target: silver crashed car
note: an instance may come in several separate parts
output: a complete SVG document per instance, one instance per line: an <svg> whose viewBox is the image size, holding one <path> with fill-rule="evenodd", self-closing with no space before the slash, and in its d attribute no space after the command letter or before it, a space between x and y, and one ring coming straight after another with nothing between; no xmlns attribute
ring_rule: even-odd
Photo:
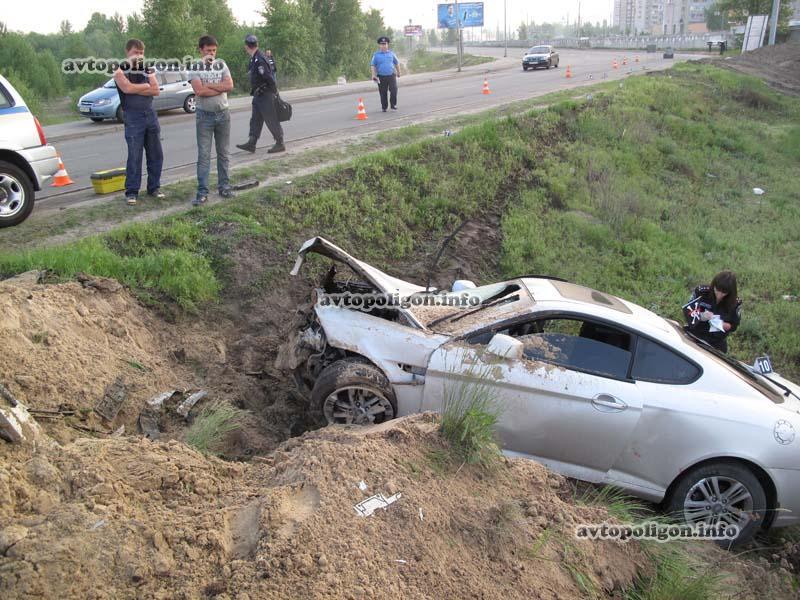
<svg viewBox="0 0 800 600"><path fill-rule="evenodd" d="M457 282L450 291L431 290L390 276L360 261L318 236L303 244L292 274L297 275L307 255L314 252L335 261L308 306L298 312L295 333L281 346L275 366L291 373L305 398L332 423L369 424L416 412L441 410L446 391L468 383L489 385L503 407L497 430L506 455L531 458L568 477L615 486L654 503L696 525L730 524L740 528L736 543L747 540L760 528L791 525L800 522L800 455L794 434L800 425L800 387L774 373L736 361L686 333L681 325L617 297L551 277L527 276L476 288L471 282ZM401 298L364 308L367 298Z"/></svg>

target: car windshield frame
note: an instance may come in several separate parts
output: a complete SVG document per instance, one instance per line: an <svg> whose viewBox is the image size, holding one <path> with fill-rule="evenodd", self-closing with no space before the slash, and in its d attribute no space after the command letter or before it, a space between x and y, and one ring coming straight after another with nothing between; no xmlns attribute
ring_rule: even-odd
<svg viewBox="0 0 800 600"><path fill-rule="evenodd" d="M742 362L735 359L720 351L701 339L684 330L684 328L677 323L668 321L675 329L684 340L688 340L692 342L694 346L703 350L718 362L730 368L737 376L770 400L776 404L780 404L784 403L784 396L775 390L769 381L761 378L755 373L747 368Z"/></svg>
<svg viewBox="0 0 800 600"><path fill-rule="evenodd" d="M547 54L551 52L550 47L548 46L536 46L530 48L527 53L530 54Z"/></svg>

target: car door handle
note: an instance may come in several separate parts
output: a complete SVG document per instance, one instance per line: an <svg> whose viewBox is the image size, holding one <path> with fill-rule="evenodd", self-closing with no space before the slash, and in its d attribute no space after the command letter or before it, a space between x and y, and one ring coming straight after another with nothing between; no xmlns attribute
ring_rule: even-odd
<svg viewBox="0 0 800 600"><path fill-rule="evenodd" d="M595 396L592 400L592 406L596 409L602 412L619 412L625 410L628 406L624 401L612 395L602 393Z"/></svg>

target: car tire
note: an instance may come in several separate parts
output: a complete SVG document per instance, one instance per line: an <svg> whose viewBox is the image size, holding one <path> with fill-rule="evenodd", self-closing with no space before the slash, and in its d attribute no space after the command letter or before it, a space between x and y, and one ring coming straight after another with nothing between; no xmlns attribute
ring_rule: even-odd
<svg viewBox="0 0 800 600"><path fill-rule="evenodd" d="M187 96L184 101L183 106L184 111L189 114L194 114L196 111L196 99L194 94L190 94L192 95Z"/></svg>
<svg viewBox="0 0 800 600"><path fill-rule="evenodd" d="M764 488L752 471L745 466L734 462L718 461L696 467L681 476L671 493L666 503L668 513L684 523L703 523L711 525L719 521L722 514L745 519L739 523L740 529L738 536L728 540L717 540L718 545L729 547L740 545L752 539L762 524L768 507ZM690 509L709 513L705 518L699 515L693 519L685 512ZM728 506L726 496L729 492L737 500ZM719 497L711 495L709 500L708 494L714 494L714 481L717 489L722 493ZM733 505L738 514L731 513L727 507ZM724 504L718 501L725 497ZM717 510L722 512L715 516Z"/></svg>
<svg viewBox="0 0 800 600"><path fill-rule="evenodd" d="M101 117L90 117L90 120L96 123L99 123L103 121L104 119Z"/></svg>
<svg viewBox="0 0 800 600"><path fill-rule="evenodd" d="M0 228L14 226L24 221L30 214L33 209L34 201L34 186L27 174L15 164L0 160Z"/></svg>
<svg viewBox="0 0 800 600"><path fill-rule="evenodd" d="M558 68L559 66L559 62L557 61L554 66L554 68Z"/></svg>
<svg viewBox="0 0 800 600"><path fill-rule="evenodd" d="M528 70L528 66L524 65L523 66L523 71L527 71Z"/></svg>
<svg viewBox="0 0 800 600"><path fill-rule="evenodd" d="M124 123L124 115L123 110L121 106L119 106L116 111L115 114L115 120L119 123Z"/></svg>
<svg viewBox="0 0 800 600"><path fill-rule="evenodd" d="M546 69L548 70L550 69L552 65L551 61L548 61L547 66L546 64Z"/></svg>
<svg viewBox="0 0 800 600"><path fill-rule="evenodd" d="M348 358L332 363L321 372L314 385L311 397L311 408L322 413L328 424L352 424L365 425L381 423L393 419L397 412L395 395L389 382L383 372L372 364L360 359Z"/></svg>

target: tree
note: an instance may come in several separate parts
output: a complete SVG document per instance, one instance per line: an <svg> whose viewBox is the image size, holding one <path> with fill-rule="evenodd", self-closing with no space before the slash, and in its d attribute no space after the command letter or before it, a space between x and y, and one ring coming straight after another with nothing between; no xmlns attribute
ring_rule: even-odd
<svg viewBox="0 0 800 600"><path fill-rule="evenodd" d="M377 38L384 35L388 35L386 26L380 11L376 9L372 9L364 15L366 30L366 37L376 43Z"/></svg>
<svg viewBox="0 0 800 600"><path fill-rule="evenodd" d="M436 29L429 29L427 35L428 43L431 48L439 44L439 37L437 33Z"/></svg>
<svg viewBox="0 0 800 600"><path fill-rule="evenodd" d="M69 20L62 20L59 27L60 35L65 36L69 35L73 33L72 26Z"/></svg>
<svg viewBox="0 0 800 600"><path fill-rule="evenodd" d="M265 31L266 37L265 45L271 49L276 58L280 74L292 80L304 82L316 81L320 76L322 70L321 58L326 54L320 51L321 26L319 18L315 15L310 0L268 0L263 15L266 21Z"/></svg>
<svg viewBox="0 0 800 600"><path fill-rule="evenodd" d="M187 55L194 55L197 39L204 27L204 22L201 16L193 13L191 0L144 0L142 15L142 37L146 47L146 55L152 58L174 58L181 59Z"/></svg>
<svg viewBox="0 0 800 600"><path fill-rule="evenodd" d="M725 29L724 19L722 14L712 6L704 9L705 22L709 31L721 31Z"/></svg>
<svg viewBox="0 0 800 600"><path fill-rule="evenodd" d="M523 41L528 39L528 36L527 25L523 22L519 25L518 30L518 39Z"/></svg>
<svg viewBox="0 0 800 600"><path fill-rule="evenodd" d="M726 20L739 23L745 23L748 16L755 15L771 15L772 7L772 0L719 0L711 8L723 15L728 15ZM792 7L789 1L782 2L778 18L778 32L785 33L788 31L788 22L792 12Z"/></svg>

